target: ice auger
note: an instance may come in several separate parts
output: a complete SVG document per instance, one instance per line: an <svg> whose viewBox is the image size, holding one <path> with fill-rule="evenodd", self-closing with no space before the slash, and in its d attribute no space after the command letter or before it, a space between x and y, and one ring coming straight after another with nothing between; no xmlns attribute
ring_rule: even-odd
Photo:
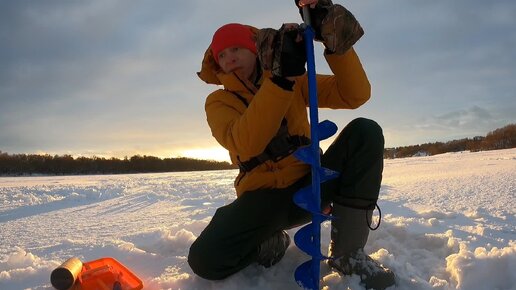
<svg viewBox="0 0 516 290"><path fill-rule="evenodd" d="M295 244L304 252L310 255L312 259L300 265L295 272L295 279L300 286L306 289L319 289L320 263L323 260L328 258L321 254L321 246L320 239L321 223L332 218L322 213L321 208L321 198L320 183L338 177L339 173L322 167L320 163L320 156L319 141L329 138L337 132L337 127L333 122L326 120L320 123L318 120L318 105L314 50L314 31L310 24L309 9L306 5L303 9L303 15L305 25L304 36L307 58L307 68L309 95L309 107L311 138L311 143L309 147L304 147L299 149L294 153L297 158L311 165L311 175L312 181L310 186L303 188L294 195L294 202L300 207L308 211L312 214L312 222L299 229L294 237Z"/></svg>

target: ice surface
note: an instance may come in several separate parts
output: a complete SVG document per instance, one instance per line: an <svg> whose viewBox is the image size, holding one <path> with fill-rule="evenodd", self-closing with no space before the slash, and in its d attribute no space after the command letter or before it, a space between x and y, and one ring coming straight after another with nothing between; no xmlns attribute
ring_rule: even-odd
<svg viewBox="0 0 516 290"><path fill-rule="evenodd" d="M52 289L49 280L51 270L69 257L76 256L85 261L107 256L113 257L132 269L144 282L146 289L299 289L293 279L294 269L309 258L292 244L282 261L275 266L267 269L254 264L223 281L207 281L193 274L186 261L189 246L208 223L216 209L234 199L233 181L236 171L211 171L178 173L56 177L0 177L0 289ZM516 149L471 153L465 152L402 159L386 160L379 205L382 209L383 217L380 229L371 233L365 251L395 271L399 284L391 289L455 289L474 290L497 289L516 289L516 219L515 215L516 177ZM362 289L357 276L343 277L322 265L321 288L326 289ZM329 223L322 224L322 243L326 249L329 238ZM292 235L297 229L289 230Z"/></svg>

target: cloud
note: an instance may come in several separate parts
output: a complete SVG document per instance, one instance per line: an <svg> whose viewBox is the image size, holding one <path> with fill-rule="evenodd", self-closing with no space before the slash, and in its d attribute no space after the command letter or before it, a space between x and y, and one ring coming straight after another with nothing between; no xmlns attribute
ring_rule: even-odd
<svg viewBox="0 0 516 290"><path fill-rule="evenodd" d="M249 23L258 27L279 27L282 22L300 22L300 17L292 1L168 1L162 0L144 1L95 0L89 1L21 1L4 2L0 14L0 151L62 150L117 151L122 147L152 150L162 147L215 146L204 115L204 97L216 88L199 81L195 73L200 67L202 56L216 28L227 22ZM491 2L483 0L374 2L351 0L344 3L358 18L367 32L356 47L373 86L373 99L357 111L326 113L343 127L352 117L365 116L379 121L390 138L388 142L409 144L432 138L445 138L463 133L477 123L479 130L491 130L495 124L514 121L516 61L516 36L513 32L516 22L516 5L510 0ZM318 44L317 71L323 73L330 73Z"/></svg>
<svg viewBox="0 0 516 290"><path fill-rule="evenodd" d="M424 124L415 126L416 128L427 129L432 129L443 128L449 130L459 131L470 130L474 128L477 130L480 124L489 124L495 122L497 122L489 112L487 109L481 108L477 106L475 106L462 110L452 112L437 116L429 120Z"/></svg>
<svg viewBox="0 0 516 290"><path fill-rule="evenodd" d="M471 106L467 108L449 112L443 114L427 117L423 117L411 124L404 124L394 130L390 128L385 132L386 140L391 141L386 147L392 147L406 145L412 145L438 141L444 142L464 138L471 138L475 136L484 136L489 132L493 130L504 126L510 123L509 119L499 117L501 113L492 111L488 109L477 106ZM399 143L391 142L396 139Z"/></svg>

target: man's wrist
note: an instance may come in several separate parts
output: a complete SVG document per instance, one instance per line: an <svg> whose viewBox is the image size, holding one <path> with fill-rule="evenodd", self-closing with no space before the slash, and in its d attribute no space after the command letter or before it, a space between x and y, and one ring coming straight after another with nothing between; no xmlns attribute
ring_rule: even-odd
<svg viewBox="0 0 516 290"><path fill-rule="evenodd" d="M272 82L285 90L287 90L292 91L295 83L294 79L296 78L292 77L282 77L273 75L271 78L271 80Z"/></svg>

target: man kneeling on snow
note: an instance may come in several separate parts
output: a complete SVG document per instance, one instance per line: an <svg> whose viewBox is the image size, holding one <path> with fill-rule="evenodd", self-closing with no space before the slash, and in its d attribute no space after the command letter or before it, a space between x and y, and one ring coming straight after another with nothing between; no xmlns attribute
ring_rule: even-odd
<svg viewBox="0 0 516 290"><path fill-rule="evenodd" d="M218 209L209 224L191 246L188 261L193 271L203 278L216 280L226 278L254 262L269 267L279 262L291 242L286 230L309 222L310 214L293 203L293 194L311 183L310 166L296 159L292 154L298 147L309 145L310 128L307 115L308 95L307 76L305 72L306 53L300 27L295 24L284 24L279 31L271 29L258 29L240 24L233 23L222 26L216 31L204 57L199 77L208 84L223 85L224 89L218 89L207 97L205 106L208 122L214 137L229 153L233 163L238 164L240 171L235 181L237 200ZM395 284L394 274L370 258L363 250L368 238L373 210L377 204L383 168L383 156L384 140L381 127L371 119L358 118L348 124L321 158L322 166L340 172L339 178L323 183L321 188L323 209L333 215L328 264L345 275L358 274L367 288L383 289ZM316 40L322 41L326 48L324 56L334 75L316 75L319 107L337 109L356 109L370 98L370 85L359 59L352 46L363 34L362 28L350 12L340 5L333 5L330 1L300 0L297 5L318 4L311 11Z"/></svg>

